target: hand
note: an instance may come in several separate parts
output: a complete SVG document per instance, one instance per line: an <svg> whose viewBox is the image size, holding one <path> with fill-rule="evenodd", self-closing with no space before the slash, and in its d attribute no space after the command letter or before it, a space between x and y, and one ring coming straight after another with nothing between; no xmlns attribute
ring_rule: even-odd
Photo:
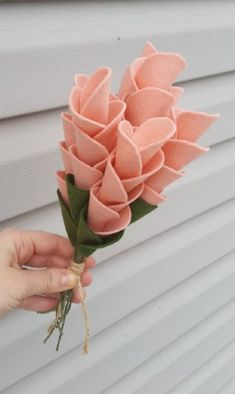
<svg viewBox="0 0 235 394"><path fill-rule="evenodd" d="M56 307L58 300L58 292L73 288L73 302L77 303L80 302L79 290L75 288L77 281L76 275L67 269L73 256L73 249L69 241L64 237L54 234L38 231L27 231L15 229L6 229L0 233L0 317L15 307L28 310L46 312ZM91 283L92 279L89 269L95 266L95 260L90 256L86 261L85 269L81 277L82 285L87 286Z"/></svg>

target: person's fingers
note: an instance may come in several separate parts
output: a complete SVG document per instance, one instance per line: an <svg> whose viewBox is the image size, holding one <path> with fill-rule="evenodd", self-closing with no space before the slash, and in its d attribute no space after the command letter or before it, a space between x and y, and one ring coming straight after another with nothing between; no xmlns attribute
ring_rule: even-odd
<svg viewBox="0 0 235 394"><path fill-rule="evenodd" d="M28 263L23 264L26 266L38 268L49 267L67 268L69 265L71 261L71 259L67 259L63 257L55 255L41 256L43 255L34 254ZM95 259L91 256L89 256L86 260L85 265L85 269L95 267L96 265Z"/></svg>
<svg viewBox="0 0 235 394"><path fill-rule="evenodd" d="M15 283L14 290L17 297L21 300L27 297L40 293L47 294L64 291L75 287L77 283L77 276L69 270L56 268L47 268L49 269L33 270L19 270L12 269L12 281L15 275Z"/></svg>
<svg viewBox="0 0 235 394"><path fill-rule="evenodd" d="M68 259L72 258L73 254L73 248L69 240L61 236L56 234L39 231L28 231L16 229L6 229L0 233L0 243L5 245L5 250L8 251L8 258L13 259L13 262L17 262L20 264L25 264L31 259L34 254L43 255L55 255L63 257Z"/></svg>
<svg viewBox="0 0 235 394"><path fill-rule="evenodd" d="M72 302L77 304L80 303L81 303L81 297L80 293L76 287L74 290L73 288L73 295ZM86 291L83 287L83 299L86 299Z"/></svg>
<svg viewBox="0 0 235 394"><path fill-rule="evenodd" d="M92 282L92 275L90 271L86 270L82 273L81 283L82 281L82 286L85 287L89 286ZM72 301L75 303L79 303L81 302L81 298L79 288L76 286L73 290L73 297ZM83 288L83 292L85 291Z"/></svg>
<svg viewBox="0 0 235 394"><path fill-rule="evenodd" d="M46 311L55 310L56 306L58 302L58 299L56 298L46 296L30 296L21 301L21 303L16 307L18 308L31 311L46 312Z"/></svg>

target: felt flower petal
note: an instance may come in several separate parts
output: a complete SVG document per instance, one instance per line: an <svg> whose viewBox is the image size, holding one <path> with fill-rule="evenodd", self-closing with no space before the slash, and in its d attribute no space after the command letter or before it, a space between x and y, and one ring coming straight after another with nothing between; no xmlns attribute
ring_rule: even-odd
<svg viewBox="0 0 235 394"><path fill-rule="evenodd" d="M176 140L171 139L162 148L165 155L165 165L169 166L176 170L178 170L185 166L190 162L199 157L202 153L207 152L210 148L204 148L197 145L188 141Z"/></svg>
<svg viewBox="0 0 235 394"><path fill-rule="evenodd" d="M115 204L124 203L128 201L128 197L126 192L121 182L121 181L113 167L110 160L109 160L106 167L99 192L99 200L104 203L107 204Z"/></svg>
<svg viewBox="0 0 235 394"><path fill-rule="evenodd" d="M80 74L76 74L74 78L75 86L76 86L81 89L83 88L87 81L89 77L85 74L78 73Z"/></svg>
<svg viewBox="0 0 235 394"><path fill-rule="evenodd" d="M219 116L218 114L212 115L214 114L208 114L203 112L183 111L176 117L177 123L177 137L180 139L189 141L194 142L202 135Z"/></svg>
<svg viewBox="0 0 235 394"><path fill-rule="evenodd" d="M166 200L166 197L160 194L154 190L150 187L145 184L144 187L143 192L141 196L142 199L148 203L152 205L158 205Z"/></svg>
<svg viewBox="0 0 235 394"><path fill-rule="evenodd" d="M162 53L158 52L148 57L139 69L135 77L135 80L139 89L147 87L155 87L163 89L168 90L177 77L180 72L184 69L186 63L183 57L175 53Z"/></svg>
<svg viewBox="0 0 235 394"><path fill-rule="evenodd" d="M69 106L71 111L73 115L73 120L75 124L85 132L86 132L91 136L93 136L102 130L105 126L104 124L99 123L80 114L80 102L81 90L76 87L74 87L71 92L69 99Z"/></svg>
<svg viewBox="0 0 235 394"><path fill-rule="evenodd" d="M130 137L133 135L133 130L131 124L127 121L120 121L119 127L119 131L117 139L117 142L114 167L118 175L121 179L126 178L130 178L135 177L140 175L142 170L142 163L140 155L137 147L132 141Z"/></svg>
<svg viewBox="0 0 235 394"><path fill-rule="evenodd" d="M75 184L82 189L87 190L89 189L101 179L103 174L101 171L93 167L91 167L87 164L78 159L77 154L77 147L74 145L69 148L69 152L72 164L73 172L75 179Z"/></svg>
<svg viewBox="0 0 235 394"><path fill-rule="evenodd" d="M74 125L72 121L72 116L70 113L62 112L61 115L63 123L63 127L64 131L65 140L67 148L69 148L70 145L74 145L75 143L74 129Z"/></svg>
<svg viewBox="0 0 235 394"><path fill-rule="evenodd" d="M80 129L76 127L75 126L74 131L76 142L77 148L78 146L77 153L77 157L82 161L87 164L91 166L93 166L103 160L107 157L109 153L105 147L93 139L87 134L80 130Z"/></svg>
<svg viewBox="0 0 235 394"><path fill-rule="evenodd" d="M138 126L146 120L150 118L157 117L169 117L170 109L174 102L174 97L169 93L163 90L156 88L145 88L133 93L127 98L126 102L127 106L126 110L125 115L126 120L130 121L133 126Z"/></svg>
<svg viewBox="0 0 235 394"><path fill-rule="evenodd" d="M134 134L132 140L140 149L140 153L142 160L143 166L152 158L165 142L173 136L175 132L176 128L175 124L169 118L163 117L157 118L151 118L147 120L143 123L136 129Z"/></svg>
<svg viewBox="0 0 235 394"><path fill-rule="evenodd" d="M148 40L144 46L142 53L142 56L147 57L155 53L157 53L157 51L153 44L149 41Z"/></svg>
<svg viewBox="0 0 235 394"><path fill-rule="evenodd" d="M113 149L115 142L116 144L117 132L117 128L119 123L123 117L126 108L126 104L120 100L110 101L109 112L108 125L100 132L94 137L95 140L106 147L107 150L110 151Z"/></svg>
<svg viewBox="0 0 235 394"><path fill-rule="evenodd" d="M178 102L178 101L182 95L184 91L185 90L181 87L176 86L172 86L169 90L169 92L173 95L175 99L174 104L175 106Z"/></svg>
<svg viewBox="0 0 235 394"><path fill-rule="evenodd" d="M160 193L163 191L166 186L173 182L177 179L183 176L183 173L175 170L165 165L163 165L160 169L160 170L155 173L151 176L145 181L145 184L150 187L157 192Z"/></svg>
<svg viewBox="0 0 235 394"><path fill-rule="evenodd" d="M118 94L118 96L121 100L125 100L127 97L127 96L133 92L138 90L138 88L136 84L131 66L128 66L124 73L120 86Z"/></svg>
<svg viewBox="0 0 235 394"><path fill-rule="evenodd" d="M138 198L139 198L143 191L144 185L142 182L141 184L140 184L128 193L128 200L127 202L116 204L112 204L108 206L117 212L118 212L135 200Z"/></svg>
<svg viewBox="0 0 235 394"><path fill-rule="evenodd" d="M159 150L155 156L150 160L144 168L142 174L139 176L127 179L122 179L122 183L125 189L128 193L132 190L137 186L143 182L161 168L164 162L164 155L162 151L163 150Z"/></svg>
<svg viewBox="0 0 235 394"><path fill-rule="evenodd" d="M87 81L84 86L81 92L80 102L81 114L85 117L89 118L99 123L106 124L108 118L109 98L109 94L111 79L111 69L107 67L103 67L98 69Z"/></svg>
<svg viewBox="0 0 235 394"><path fill-rule="evenodd" d="M73 174L73 170L71 157L68 149L67 149L65 141L61 141L60 143L59 141L59 146L62 158L63 161L66 174L69 173Z"/></svg>
<svg viewBox="0 0 235 394"><path fill-rule="evenodd" d="M65 179L65 175L66 175L64 171L60 171L60 170L56 172L56 178L58 186L59 189L61 194L64 201L68 204L68 200L67 187Z"/></svg>
<svg viewBox="0 0 235 394"><path fill-rule="evenodd" d="M117 212L108 207L98 200L97 196L99 192L99 188L92 188L90 192L90 196L88 208L88 224L93 231L98 234L103 235L107 235L115 233L120 231L127 227L131 220L131 212L129 206L127 206L119 212Z"/></svg>

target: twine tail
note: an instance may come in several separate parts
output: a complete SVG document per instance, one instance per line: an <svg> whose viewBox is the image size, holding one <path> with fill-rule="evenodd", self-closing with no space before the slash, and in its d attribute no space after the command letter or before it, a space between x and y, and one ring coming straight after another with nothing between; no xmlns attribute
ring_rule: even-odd
<svg viewBox="0 0 235 394"><path fill-rule="evenodd" d="M83 354L87 354L89 351L90 328L90 327L88 315L88 311L86 303L85 303L83 291L81 281L81 275L84 270L85 266L85 262L79 263L74 262L76 261L71 261L69 268L69 270L76 274L78 279L77 284L79 291L79 292L81 299L81 304L83 317L85 329L85 334L83 344Z"/></svg>

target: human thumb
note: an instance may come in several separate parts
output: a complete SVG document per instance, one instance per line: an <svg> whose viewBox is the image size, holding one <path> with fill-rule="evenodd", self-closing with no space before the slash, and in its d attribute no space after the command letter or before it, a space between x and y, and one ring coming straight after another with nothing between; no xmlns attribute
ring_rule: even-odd
<svg viewBox="0 0 235 394"><path fill-rule="evenodd" d="M53 268L46 268L48 269L34 270L23 270L18 273L19 277L18 278L17 283L15 283L15 290L17 294L18 298L23 299L30 296L41 293L49 293L60 292L66 290L71 289L75 287L77 283L77 277L74 273L70 271L65 269Z"/></svg>

